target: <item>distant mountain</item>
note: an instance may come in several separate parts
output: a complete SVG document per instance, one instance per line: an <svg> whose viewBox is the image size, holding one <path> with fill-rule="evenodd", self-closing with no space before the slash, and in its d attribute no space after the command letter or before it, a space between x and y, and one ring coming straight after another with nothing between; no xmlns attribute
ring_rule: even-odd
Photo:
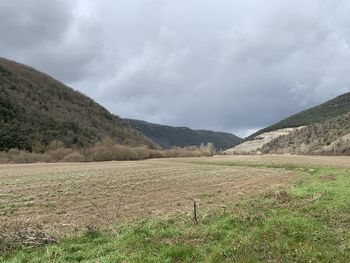
<svg viewBox="0 0 350 263"><path fill-rule="evenodd" d="M109 136L118 143L128 145L143 145L154 146L153 142L131 127L127 122L111 113L88 97L68 87L47 75L27 66L0 57L0 150L6 150L13 148L31 150L34 145L41 144L46 145L55 139L63 142L69 147L73 146L82 147L92 144Z"/></svg>
<svg viewBox="0 0 350 263"><path fill-rule="evenodd" d="M206 144L209 142L213 143L217 149L226 149L238 144L242 139L230 133L209 131L207 130L193 130L189 128L185 127L175 127L151 123L143 121L130 119L126 119L129 124L136 129L142 133L147 137L151 139L156 143L165 148L170 148L173 146L183 147L188 146L200 146L202 143Z"/></svg>
<svg viewBox="0 0 350 263"><path fill-rule="evenodd" d="M350 92L339 96L322 104L291 116L278 122L278 123L272 125L257 132L249 137L250 138L254 137L265 132L267 132L285 128L292 128L309 125L315 123L322 122L349 112L350 112Z"/></svg>
<svg viewBox="0 0 350 263"><path fill-rule="evenodd" d="M226 153L280 153L303 154L345 155L350 155L350 93L346 93L311 109L298 113L275 124L259 131L248 138L243 143L236 147L228 150Z"/></svg>

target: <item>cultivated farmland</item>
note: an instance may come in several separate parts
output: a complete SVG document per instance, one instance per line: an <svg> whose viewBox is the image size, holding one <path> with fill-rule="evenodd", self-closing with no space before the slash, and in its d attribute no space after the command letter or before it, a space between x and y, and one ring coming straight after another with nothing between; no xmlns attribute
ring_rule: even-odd
<svg viewBox="0 0 350 263"><path fill-rule="evenodd" d="M10 225L29 222L34 225L40 224L49 230L64 233L84 227L89 224L100 225L107 224L107 220L130 219L168 215L176 213L191 213L192 198L200 200L203 208L211 208L236 202L249 196L265 190L270 187L276 187L286 183L294 176L292 171L277 171L270 169L243 167L235 167L207 164L187 163L191 161L208 161L212 159L199 159L178 159L150 160L135 162L77 163L63 164L48 164L8 165L0 166L1 193L0 198L2 206L1 213L1 225Z"/></svg>
<svg viewBox="0 0 350 263"><path fill-rule="evenodd" d="M7 249L1 259L6 262L202 262L255 262L259 261L284 262L328 262L332 261L347 262L350 258L350 236L347 230L350 223L350 202L348 197L350 184L350 159L346 157L287 156L267 155L263 156L224 156L209 158L158 159L130 162L120 162L5 165L0 166L0 213L3 240L19 227L39 228L60 239L58 244L28 249L19 247L13 252ZM193 222L193 198L199 206L199 224Z"/></svg>

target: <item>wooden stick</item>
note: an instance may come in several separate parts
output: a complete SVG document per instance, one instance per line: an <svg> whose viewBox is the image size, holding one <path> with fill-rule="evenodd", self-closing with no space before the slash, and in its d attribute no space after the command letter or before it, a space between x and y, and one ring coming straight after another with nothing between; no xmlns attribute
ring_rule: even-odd
<svg viewBox="0 0 350 263"><path fill-rule="evenodd" d="M193 198L194 206L194 220L195 224L198 224L197 207L197 204L195 200Z"/></svg>

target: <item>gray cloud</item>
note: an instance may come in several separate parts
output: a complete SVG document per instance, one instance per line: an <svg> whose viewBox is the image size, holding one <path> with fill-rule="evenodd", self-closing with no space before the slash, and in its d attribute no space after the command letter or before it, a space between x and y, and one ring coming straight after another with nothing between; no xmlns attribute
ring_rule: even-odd
<svg viewBox="0 0 350 263"><path fill-rule="evenodd" d="M159 0L101 1L84 0L68 1L17 1L0 1L0 41L1 55L16 59L34 66L56 77L91 96L110 110L122 116L175 125L185 125L195 128L205 128L232 131L245 134L259 127L263 127L291 114L350 90L350 76L348 72L350 64L350 3L344 0L334 1L330 0L288 1L270 0L266 1L196 0L163 1Z"/></svg>
<svg viewBox="0 0 350 263"><path fill-rule="evenodd" d="M12 1L0 1L0 31L1 35L0 44L0 55L6 57L23 62L42 70L56 77L65 82L73 82L85 78L92 73L89 66L100 56L101 48L99 34L99 25L94 17L89 15L89 10L84 9L84 5L78 1L60 0L49 1L45 0L16 0Z"/></svg>
<svg viewBox="0 0 350 263"><path fill-rule="evenodd" d="M55 41L59 41L65 31L69 25L69 21L73 18L69 6L63 1L50 1L40 0L34 1L19 0L17 1L0 1L0 24L1 40L0 44L2 49L11 49L12 52L18 52L24 49L32 48L34 46L44 44L45 42L54 43Z"/></svg>

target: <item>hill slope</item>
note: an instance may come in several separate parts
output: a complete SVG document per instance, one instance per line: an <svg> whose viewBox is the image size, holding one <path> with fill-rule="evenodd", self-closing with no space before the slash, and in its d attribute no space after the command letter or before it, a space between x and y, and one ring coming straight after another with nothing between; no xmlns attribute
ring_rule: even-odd
<svg viewBox="0 0 350 263"><path fill-rule="evenodd" d="M315 123L313 123L299 130L284 136L275 139L262 147L262 152L273 153L282 153L305 154L341 155L350 155L350 112L349 112L342 115Z"/></svg>
<svg viewBox="0 0 350 263"><path fill-rule="evenodd" d="M265 132L261 134L256 136L252 139L248 140L246 140L238 145L225 151L224 150L224 154L254 154L261 153L263 147L278 138L284 137L305 126L302 126L298 128L287 128L275 130L276 131Z"/></svg>
<svg viewBox="0 0 350 263"><path fill-rule="evenodd" d="M108 137L110 137L120 144L135 145L147 145L152 146L153 142L146 138L140 133L131 127L122 119L110 113L104 108L96 103L91 99L80 93L68 87L56 80L32 68L15 62L0 58L0 150L7 150L11 148L15 148L31 150L35 144L42 144L47 145L53 140L57 139L63 142L68 146L86 146Z"/></svg>
<svg viewBox="0 0 350 263"><path fill-rule="evenodd" d="M293 128L303 126L325 121L343 114L350 112L350 92L339 96L322 104L307 110L301 112L291 116L275 124L263 129L252 135L248 138L252 138L265 132L267 132L285 128Z"/></svg>
<svg viewBox="0 0 350 263"><path fill-rule="evenodd" d="M203 143L206 144L209 142L213 143L218 149L226 149L233 146L238 144L242 139L230 133L209 131L207 130L193 130L189 128L185 127L175 127L150 123L143 121L137 120L127 119L128 123L133 127L158 144L165 148L170 148L173 146L183 147L188 146L199 146Z"/></svg>
<svg viewBox="0 0 350 263"><path fill-rule="evenodd" d="M346 93L311 109L298 113L279 122L273 125L261 130L247 138L245 142L234 148L226 152L229 153L255 153L259 152L268 153L278 153L307 154L346 155L350 155L350 93ZM278 132L288 129L288 133L282 134ZM252 150L248 148L252 145L258 145ZM265 141L260 139L269 137Z"/></svg>

